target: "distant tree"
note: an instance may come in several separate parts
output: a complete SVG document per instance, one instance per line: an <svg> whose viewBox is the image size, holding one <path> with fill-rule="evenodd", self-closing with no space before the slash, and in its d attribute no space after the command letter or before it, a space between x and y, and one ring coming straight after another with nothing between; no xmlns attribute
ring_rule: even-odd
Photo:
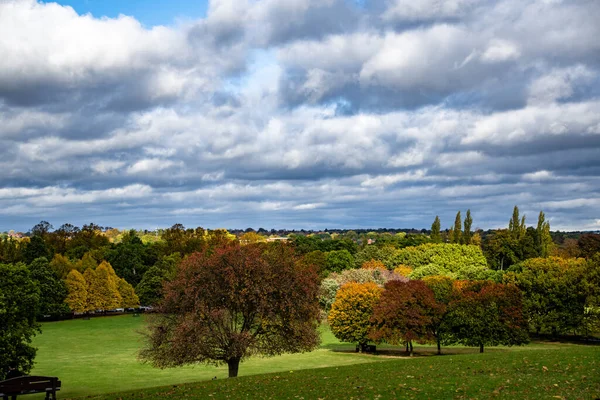
<svg viewBox="0 0 600 400"><path fill-rule="evenodd" d="M28 266L31 273L31 278L38 286L40 290L40 299L37 318L49 315L52 316L60 316L69 312L64 303L67 293L67 289L64 282L52 271L46 258L37 258Z"/></svg>
<svg viewBox="0 0 600 400"><path fill-rule="evenodd" d="M386 265L382 262L377 260L371 260L363 263L361 267L362 269L377 270L387 271Z"/></svg>
<svg viewBox="0 0 600 400"><path fill-rule="evenodd" d="M53 229L53 227L49 222L45 221L40 221L40 223L36 224L30 231L32 236L40 236L43 240L47 234Z"/></svg>
<svg viewBox="0 0 600 400"><path fill-rule="evenodd" d="M545 221L545 215L541 210L538 217L538 222L536 232L536 238L535 243L539 257L548 257L552 249L553 242L550 233L550 223Z"/></svg>
<svg viewBox="0 0 600 400"><path fill-rule="evenodd" d="M340 272L344 270L353 268L355 263L353 256L346 250L340 250L336 251L331 251L325 254L326 260L326 271L330 272Z"/></svg>
<svg viewBox="0 0 600 400"><path fill-rule="evenodd" d="M431 240L435 243L440 243L442 239L441 236L441 222L439 218L439 216L436 216L434 221L431 227Z"/></svg>
<svg viewBox="0 0 600 400"><path fill-rule="evenodd" d="M36 353L36 349L31 346L32 337L39 331L39 326L36 322L35 318L38 308L40 295L38 286L31 278L30 273L25 265L21 264L14 265L8 264L0 264L0 380L5 379L10 367L14 368L26 374L31 370Z"/></svg>
<svg viewBox="0 0 600 400"><path fill-rule="evenodd" d="M23 253L23 259L25 263L29 264L37 258L43 257L47 258L49 256L49 252L43 239L41 236L33 236L25 246Z"/></svg>
<svg viewBox="0 0 600 400"><path fill-rule="evenodd" d="M513 214L511 219L509 222L509 226L508 230L511 235L513 240L518 243L525 234L526 230L525 219L524 215L520 220L518 206L514 205Z"/></svg>
<svg viewBox="0 0 600 400"><path fill-rule="evenodd" d="M266 241L265 237L255 232L251 231L245 233L241 236L240 237L240 243L243 245Z"/></svg>
<svg viewBox="0 0 600 400"><path fill-rule="evenodd" d="M83 276L85 280L86 284L87 294L87 301L86 310L89 311L101 310L104 303L100 280L99 280L95 270L91 268L89 268L84 271Z"/></svg>
<svg viewBox="0 0 600 400"><path fill-rule="evenodd" d="M471 209L467 210L466 216L464 222L464 228L462 238L462 243L467 245L472 244L472 234L471 230L473 219L472 219L470 210Z"/></svg>
<svg viewBox="0 0 600 400"><path fill-rule="evenodd" d="M98 263L95 258L94 258L90 252L86 252L80 260L75 263L75 269L83 273L84 272L88 269L96 270Z"/></svg>
<svg viewBox="0 0 600 400"><path fill-rule="evenodd" d="M319 344L318 325L319 307L317 299L319 291L317 273L311 268L305 268L299 265L291 247L284 244L270 247L258 244L243 246L232 243L209 252L195 253L182 262L176 278L166 286L165 298L158 309L159 313L150 325L147 343L139 356L159 367L170 367L199 362L219 365L225 363L229 366L229 377L237 376L240 361L252 355L259 354L271 356L289 352L300 352L312 350Z"/></svg>
<svg viewBox="0 0 600 400"><path fill-rule="evenodd" d="M65 279L69 273L74 267L73 263L66 257L62 255L57 253L52 259L49 264L50 269L59 277L62 279Z"/></svg>
<svg viewBox="0 0 600 400"><path fill-rule="evenodd" d="M138 297L135 292L134 288L126 281L122 278L117 278L117 288L120 296L122 300L120 306L126 308L134 308L140 306L140 302Z"/></svg>
<svg viewBox="0 0 600 400"><path fill-rule="evenodd" d="M507 346L524 344L528 342L527 327L527 322L523 315L522 294L516 286L500 284L489 281L473 281L463 282L456 286L455 296L448 306L447 323L450 329L453 340L458 343L468 346L478 346L482 354L485 346L507 345Z"/></svg>
<svg viewBox="0 0 600 400"><path fill-rule="evenodd" d="M373 313L373 308L381 295L382 289L373 282L362 283L350 282L341 286L332 305L328 316L328 320L331 331L338 340L346 342L357 343L361 352L363 347L369 340L368 336L371 326L370 320Z"/></svg>
<svg viewBox="0 0 600 400"><path fill-rule="evenodd" d="M323 278L328 275L326 254L319 250L316 250L305 254L298 262L304 265L309 266L311 265L315 267L320 277Z"/></svg>
<svg viewBox="0 0 600 400"><path fill-rule="evenodd" d="M373 315L371 319L372 327L369 337L377 343L384 341L391 344L398 345L407 343L412 357L413 349L412 341L427 342L433 340L436 327L445 307L436 302L433 291L422 281L413 280L407 282L391 281L386 284L385 288L373 310Z"/></svg>
<svg viewBox="0 0 600 400"><path fill-rule="evenodd" d="M100 264L95 271L98 294L100 305L100 309L105 310L112 310L121 306L123 301L118 289L118 278L110 263L105 261Z"/></svg>
<svg viewBox="0 0 600 400"><path fill-rule="evenodd" d="M503 271L508 269L512 265L519 262L519 242L513 238L513 234L509 230L504 229L496 231L485 239L482 245L483 250L489 266L493 269Z"/></svg>
<svg viewBox="0 0 600 400"><path fill-rule="evenodd" d="M551 333L555 335L580 328L584 318L588 293L585 283L586 261L582 259L566 259L555 257L529 259L510 268L510 272L504 278L505 282L514 284L524 293L524 314L534 332L538 333Z"/></svg>
<svg viewBox="0 0 600 400"><path fill-rule="evenodd" d="M319 303L322 310L328 314L335 299L338 291L341 285L335 279L327 278L322 281L320 286Z"/></svg>
<svg viewBox="0 0 600 400"><path fill-rule="evenodd" d="M122 242L115 245L105 253L106 259L113 267L118 275L133 285L137 285L141 280L147 268L144 262L145 247L142 242L137 236L135 232L132 230L123 235Z"/></svg>
<svg viewBox="0 0 600 400"><path fill-rule="evenodd" d="M68 294L65 300L66 305L70 308L72 312L79 313L90 311L88 299L87 283L83 275L73 268L68 274L65 282Z"/></svg>
<svg viewBox="0 0 600 400"><path fill-rule="evenodd" d="M459 211L458 210L455 220L452 237L452 243L460 244L462 240L462 229L461 212Z"/></svg>
<svg viewBox="0 0 600 400"><path fill-rule="evenodd" d="M592 233L586 233L582 234L578 240L578 246L580 250L582 256L586 258L592 258L596 253L600 252L600 234Z"/></svg>

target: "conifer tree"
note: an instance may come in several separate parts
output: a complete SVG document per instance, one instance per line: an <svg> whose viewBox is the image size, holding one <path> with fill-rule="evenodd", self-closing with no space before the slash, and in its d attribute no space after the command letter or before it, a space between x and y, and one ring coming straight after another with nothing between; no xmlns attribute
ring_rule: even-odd
<svg viewBox="0 0 600 400"><path fill-rule="evenodd" d="M102 309L102 304L103 304L100 286L99 280L95 270L91 268L87 268L84 272L83 276L86 282L87 288L87 303L86 310L89 311L99 310Z"/></svg>
<svg viewBox="0 0 600 400"><path fill-rule="evenodd" d="M452 243L461 243L462 233L462 228L461 213L459 210L456 216L453 230Z"/></svg>
<svg viewBox="0 0 600 400"><path fill-rule="evenodd" d="M96 272L97 286L99 293L99 297L101 306L100 309L107 310L111 310L120 307L122 302L122 299L118 289L118 284L117 280L119 279L111 265L108 262L104 261L97 267Z"/></svg>
<svg viewBox="0 0 600 400"><path fill-rule="evenodd" d="M434 243L440 243L441 241L441 231L440 233L441 227L441 223L439 217L440 216L436 216L434 221L431 227L431 238Z"/></svg>
<svg viewBox="0 0 600 400"><path fill-rule="evenodd" d="M466 217L464 221L464 228L462 240L463 243L468 245L471 244L472 233L471 231L472 223L473 221L471 215L470 210L471 209L467 210Z"/></svg>
<svg viewBox="0 0 600 400"><path fill-rule="evenodd" d="M521 240L524 235L526 231L525 220L525 215L520 220L518 206L515 205L513 211L513 215L509 223L509 231L513 239L517 241Z"/></svg>
<svg viewBox="0 0 600 400"><path fill-rule="evenodd" d="M88 311L88 293L86 280L82 274L74 269L67 274L66 283L68 294L65 302L73 312L82 313Z"/></svg>
<svg viewBox="0 0 600 400"><path fill-rule="evenodd" d="M135 292L133 287L126 280L122 278L118 278L118 283L117 285L119 294L121 295L122 300L121 307L126 308L132 308L139 307L140 304L139 299Z"/></svg>

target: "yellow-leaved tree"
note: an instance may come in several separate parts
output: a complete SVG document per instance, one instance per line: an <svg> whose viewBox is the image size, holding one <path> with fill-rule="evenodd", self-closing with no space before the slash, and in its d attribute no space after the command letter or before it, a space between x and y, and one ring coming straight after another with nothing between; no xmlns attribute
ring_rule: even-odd
<svg viewBox="0 0 600 400"><path fill-rule="evenodd" d="M373 282L361 283L351 282L342 286L338 291L330 312L328 317L328 321L332 332L337 339L346 342L358 343L360 351L367 344L369 331L371 327L370 319L373 313L373 307L377 302L383 290Z"/></svg>
<svg viewBox="0 0 600 400"><path fill-rule="evenodd" d="M102 300L97 275L95 270L91 268L88 268L84 271L83 276L85 280L87 288L87 302L86 311L92 311L102 309Z"/></svg>
<svg viewBox="0 0 600 400"><path fill-rule="evenodd" d="M110 263L104 261L95 269L96 277L96 282L99 295L100 309L105 310L111 310L120 307L122 303L122 298L118 288L118 278Z"/></svg>
<svg viewBox="0 0 600 400"><path fill-rule="evenodd" d="M88 311L87 290L87 284L82 274L73 268L67 275L65 282L68 292L65 302L73 312L80 313Z"/></svg>
<svg viewBox="0 0 600 400"><path fill-rule="evenodd" d="M134 308L139 307L140 304L139 299L135 292L134 288L126 280L122 278L118 278L118 282L117 284L119 293L120 293L122 300L121 306L125 308Z"/></svg>

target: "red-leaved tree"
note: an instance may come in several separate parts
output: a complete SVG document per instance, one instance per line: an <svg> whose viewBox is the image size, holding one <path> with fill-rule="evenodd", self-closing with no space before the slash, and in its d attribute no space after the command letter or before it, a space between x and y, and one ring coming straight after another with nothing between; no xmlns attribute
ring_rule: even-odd
<svg viewBox="0 0 600 400"><path fill-rule="evenodd" d="M158 313L150 323L146 346L140 353L140 357L158 367L164 368L199 362L217 365L228 363L230 377L237 376L240 361L255 354L271 356L287 353L310 351L319 344L318 322L319 308L317 297L319 293L318 277L314 269L298 263L292 248L285 244L251 244L246 246L230 243L212 250L193 254L182 262L176 278L165 286L164 299L158 308Z"/></svg>
<svg viewBox="0 0 600 400"><path fill-rule="evenodd" d="M433 340L435 328L445 307L435 300L434 293L423 281L412 280L407 282L397 281L390 281L386 283L385 288L373 310L373 315L371 321L373 325L369 337L376 342L385 342L396 345L406 343L411 355L413 350L412 341L426 342Z"/></svg>

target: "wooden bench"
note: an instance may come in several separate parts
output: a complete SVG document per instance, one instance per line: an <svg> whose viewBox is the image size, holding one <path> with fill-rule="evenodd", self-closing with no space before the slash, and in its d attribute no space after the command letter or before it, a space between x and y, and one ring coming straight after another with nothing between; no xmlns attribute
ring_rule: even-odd
<svg viewBox="0 0 600 400"><path fill-rule="evenodd" d="M45 400L56 400L56 391L60 390L61 382L57 377L31 376L22 376L0 381L0 399L8 400L10 395L12 400L16 399L18 395L22 395L40 393L46 393Z"/></svg>

